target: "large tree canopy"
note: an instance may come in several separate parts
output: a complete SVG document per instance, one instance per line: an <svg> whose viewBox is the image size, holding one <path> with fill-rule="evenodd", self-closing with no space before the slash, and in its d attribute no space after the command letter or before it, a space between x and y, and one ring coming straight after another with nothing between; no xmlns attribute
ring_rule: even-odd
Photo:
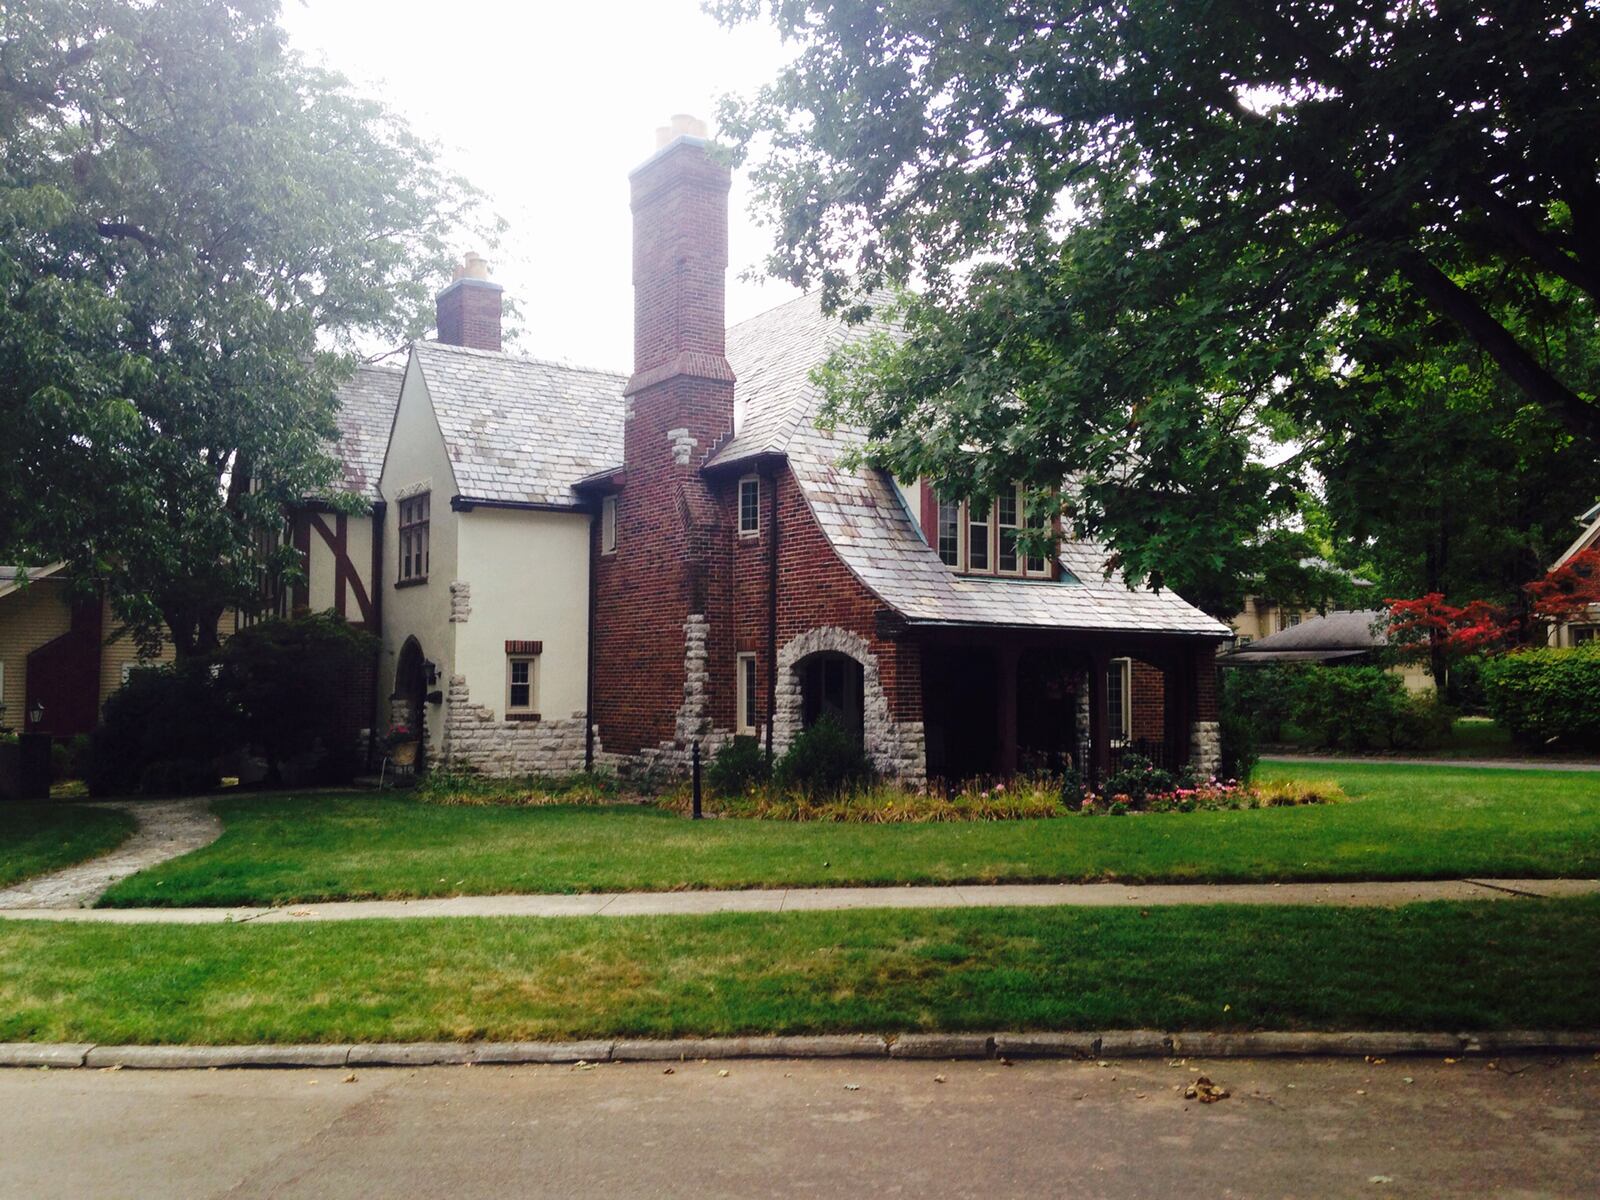
<svg viewBox="0 0 1600 1200"><path fill-rule="evenodd" d="M968 0L724 1L719 10L730 22L767 14L799 50L777 82L723 114L741 148L758 152L753 174L776 229L772 270L844 301L851 285L914 284L901 345L871 345L832 378L839 413L865 423L884 466L962 483L976 455L979 487L1011 475L1045 489L1069 473L1083 480L1072 514L1081 528L1106 536L1131 574L1170 584L1213 608L1270 540L1247 535L1289 518L1312 455L1345 435L1335 415L1426 352L1489 365L1533 414L1579 445L1587 472L1600 439L1595 302L1600 293L1600 68L1600 5L1580 0L1372 3L1355 0L1120 0L1116 3ZM1300 451L1276 462L1266 447L1290 439Z"/></svg>
<svg viewBox="0 0 1600 1200"><path fill-rule="evenodd" d="M333 431L334 391L357 346L392 345L428 328L432 287L446 276L459 237L490 238L476 192L441 169L433 152L394 115L288 51L277 23L278 0L0 0L0 409L8 450L0 459L0 562L67 561L81 587L107 586L119 613L144 645L169 635L182 655L211 648L223 607L256 603L258 569L290 566L287 554L260 556L281 524L284 505L322 492L335 475L324 445Z"/></svg>

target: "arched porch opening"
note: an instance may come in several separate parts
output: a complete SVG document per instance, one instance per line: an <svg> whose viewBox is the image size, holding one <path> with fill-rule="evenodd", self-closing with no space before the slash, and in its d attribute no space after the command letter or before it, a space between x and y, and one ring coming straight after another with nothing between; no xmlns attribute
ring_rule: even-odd
<svg viewBox="0 0 1600 1200"><path fill-rule="evenodd" d="M859 742L863 741L865 726L865 684L863 664L848 654L837 651L820 651L802 658L794 667L800 686L802 727L808 729L824 718L831 718Z"/></svg>
<svg viewBox="0 0 1600 1200"><path fill-rule="evenodd" d="M397 728L403 725L418 742L416 768L421 771L427 742L426 729L427 661L418 640L413 636L407 638L399 654L396 665L394 689L391 695L391 727Z"/></svg>

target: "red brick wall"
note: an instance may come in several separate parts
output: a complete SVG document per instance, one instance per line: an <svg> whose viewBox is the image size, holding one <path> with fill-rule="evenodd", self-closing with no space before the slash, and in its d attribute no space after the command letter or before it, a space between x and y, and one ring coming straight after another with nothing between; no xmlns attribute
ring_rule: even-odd
<svg viewBox="0 0 1600 1200"><path fill-rule="evenodd" d="M1162 740L1165 735L1165 698L1164 675L1161 669L1135 658L1131 664L1131 695L1132 735L1135 739Z"/></svg>
<svg viewBox="0 0 1600 1200"><path fill-rule="evenodd" d="M502 347L502 289L500 285L481 279L464 278L456 281L439 294L436 303L437 338L442 343L490 351L500 351Z"/></svg>

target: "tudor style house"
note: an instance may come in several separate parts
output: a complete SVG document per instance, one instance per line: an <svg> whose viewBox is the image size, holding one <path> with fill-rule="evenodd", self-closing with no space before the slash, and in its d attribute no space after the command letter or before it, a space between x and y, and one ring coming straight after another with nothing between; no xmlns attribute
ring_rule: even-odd
<svg viewBox="0 0 1600 1200"><path fill-rule="evenodd" d="M475 255L438 299L438 340L414 344L403 373L377 488L382 535L371 546L370 610L383 633L379 720L420 733L427 760L503 773L686 762L695 742L708 752L735 735L755 736L780 755L805 726L829 713L856 733L882 770L911 781L1074 764L1104 772L1118 746L1133 745L1210 770L1219 762L1214 656L1231 631L1170 593L1126 587L1096 544L1068 541L1049 559L1018 554L1019 496L1008 492L979 505L943 501L934 486L840 464L858 432L819 430L812 372L841 343L864 332L825 318L815 296L798 299L730 328L724 318L729 172L710 152L701 127L681 120L632 176L634 363L627 375L526 359L501 351L501 293Z"/></svg>

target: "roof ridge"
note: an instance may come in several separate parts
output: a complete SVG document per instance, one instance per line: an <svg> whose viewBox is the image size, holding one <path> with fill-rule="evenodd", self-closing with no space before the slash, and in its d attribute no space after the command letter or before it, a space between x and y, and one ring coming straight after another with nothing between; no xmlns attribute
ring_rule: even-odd
<svg viewBox="0 0 1600 1200"><path fill-rule="evenodd" d="M412 343L414 348L445 351L454 354L485 358L513 364L548 367L555 369L593 375L602 375L624 380L628 378L628 372L599 367L502 351L491 351L445 343L430 339L419 339Z"/></svg>

